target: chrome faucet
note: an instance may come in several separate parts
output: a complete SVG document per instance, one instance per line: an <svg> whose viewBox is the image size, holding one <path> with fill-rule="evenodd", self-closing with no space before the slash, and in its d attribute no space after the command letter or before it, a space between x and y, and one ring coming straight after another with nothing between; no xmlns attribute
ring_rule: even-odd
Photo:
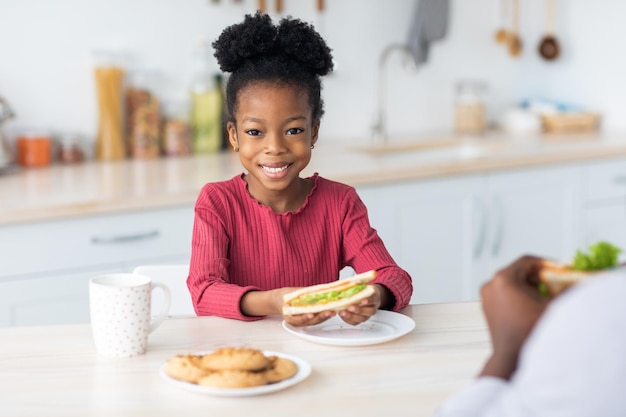
<svg viewBox="0 0 626 417"><path fill-rule="evenodd" d="M405 57L413 59L412 53L407 45L403 44L389 44L381 53L378 64L377 97L377 112L376 121L372 128L372 135L375 143L384 144L387 142L386 107L386 69L389 56L395 51L401 52Z"/></svg>

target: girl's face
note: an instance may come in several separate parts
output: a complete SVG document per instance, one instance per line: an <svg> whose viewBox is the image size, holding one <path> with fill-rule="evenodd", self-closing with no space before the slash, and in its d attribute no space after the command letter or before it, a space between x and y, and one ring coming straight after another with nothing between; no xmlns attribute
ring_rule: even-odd
<svg viewBox="0 0 626 417"><path fill-rule="evenodd" d="M312 113L307 94L300 89L292 87L266 83L253 83L241 90L238 95L237 111L234 116L236 124L228 123L229 141L233 147L238 147L241 162L249 174L246 178L249 192L259 201L266 204L276 198L298 199L302 191L299 174L309 163L311 156L311 148L317 139L319 125L313 125Z"/></svg>

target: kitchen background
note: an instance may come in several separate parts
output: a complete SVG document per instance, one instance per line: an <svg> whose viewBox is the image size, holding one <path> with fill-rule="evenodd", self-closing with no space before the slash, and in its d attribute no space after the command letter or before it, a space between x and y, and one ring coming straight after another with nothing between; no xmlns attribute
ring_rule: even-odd
<svg viewBox="0 0 626 417"><path fill-rule="evenodd" d="M626 127L623 77L626 61L616 46L625 34L626 1L606 0L325 0L322 12L319 0L283 0L283 15L292 15L313 23L334 50L337 71L325 79L325 112L319 145L309 170L354 186L368 208L369 218L394 258L414 278L413 304L477 299L481 283L520 254L531 253L562 260L602 239L626 249ZM117 141L95 140L100 127L95 72L118 76L118 69L102 72L102 51L112 51L132 81L138 71L148 74L153 91L165 104L189 100L197 66L197 44L212 42L226 26L239 21L262 2L276 18L276 0L0 0L0 93L16 114L4 123L6 108L0 100L0 132L18 143L20 165L7 164L0 147L0 327L89 321L88 279L101 273L131 271L139 265L184 264L189 262L194 201L205 182L228 179L242 172L235 152L208 153L192 157L50 165L49 139L31 132L50 132L60 139L82 137L89 153L104 144L117 143L115 159L123 157L120 128ZM542 99L578 107L601 115L600 135L593 124L585 124L588 134L540 134L539 117L527 110L510 111L531 98L534 110L549 108ZM456 92L457 84L472 79L487 86L484 96L489 122L520 130L534 124L535 132L516 135L491 133L483 140L449 135L463 125L466 132L480 131L484 125L480 103ZM390 45L407 43L416 16L422 16L432 38L426 62L416 68L395 49L380 72L379 60ZM380 73L386 82L387 128L392 145L369 146L380 100L378 90ZM554 33L562 49L556 60L546 61L537 53L540 40L546 35L548 6L554 5ZM519 4L519 35L524 45L517 57L494 37L498 29L513 27L512 4ZM125 114L130 120L154 120L155 102L148 99ZM190 302L184 278L172 276L174 297L180 302ZM133 149L147 152L147 130L137 121ZM200 97L220 103L219 90L192 95L197 104ZM586 120L577 112L561 112L556 119ZM76 162L79 153L61 152L61 162ZM219 70L211 53L207 66L211 75ZM120 88L109 102L121 107ZM426 14L416 14L416 8L429 6ZM147 97L139 90L125 97Z"/></svg>
<svg viewBox="0 0 626 417"><path fill-rule="evenodd" d="M391 137L407 137L449 132L453 130L455 85L462 79L476 79L488 85L486 95L490 121L497 122L504 110L527 98L547 98L578 105L602 114L602 130L617 131L626 129L625 109L626 86L623 81L626 59L619 51L619 39L626 38L623 17L626 13L626 2L618 0L554 0L554 32L561 46L561 54L556 61L543 61L536 49L546 30L546 0L522 0L519 9L519 32L523 42L522 55L513 58L493 37L497 29L512 22L510 16L503 22L509 2L498 0L450 0L446 37L431 44L427 62L415 69L397 53L391 55L387 65L388 130ZM199 39L214 40L225 26L241 20L242 15L256 11L257 0L230 1L188 0L0 0L0 37L3 41L0 69L0 95L7 99L17 116L4 126L10 138L23 130L46 130L58 133L78 133L91 143L95 140L98 113L93 71L95 50L109 49L125 53L128 70L152 70L159 76L157 92L165 102L186 99L191 79L193 50ZM377 66L382 50L389 44L406 42L417 0L327 0L323 12L318 11L316 0L286 0L282 15L291 15L313 23L334 50L337 71L325 80L324 94L327 111L322 124L321 140L366 140L370 137L377 104ZM275 16L274 1L266 1L269 12ZM215 59L210 64L217 70Z"/></svg>

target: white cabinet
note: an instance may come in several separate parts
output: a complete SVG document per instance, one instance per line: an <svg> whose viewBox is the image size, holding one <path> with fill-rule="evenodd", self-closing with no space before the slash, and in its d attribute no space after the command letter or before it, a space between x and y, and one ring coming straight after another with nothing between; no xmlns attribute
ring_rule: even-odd
<svg viewBox="0 0 626 417"><path fill-rule="evenodd" d="M44 222L0 226L0 252L2 259L0 274L0 326L84 322L89 321L88 302L88 279L99 273L131 271L137 265L147 263L189 263L193 217L193 207L186 206L166 209L87 217Z"/></svg>
<svg viewBox="0 0 626 417"><path fill-rule="evenodd" d="M626 158L620 158L599 162L587 163L583 168L585 175L583 198L583 210L581 222L583 226L583 233L580 247L586 247L601 240L606 240L626 250ZM626 260L626 251L620 255L622 261Z"/></svg>
<svg viewBox="0 0 626 417"><path fill-rule="evenodd" d="M388 186L362 187L357 190L368 207L371 224L376 228L396 262L412 276L414 284L412 303L447 302L478 299L480 285L501 267L523 254L536 254L560 259L572 253L576 240L575 226L579 207L580 169L576 166L562 166L555 168L537 168L433 180L414 181Z"/></svg>
<svg viewBox="0 0 626 417"><path fill-rule="evenodd" d="M537 255L555 259L567 259L574 251L578 237L577 218L579 212L581 172L578 166L567 166L527 169L495 173L486 176L485 193L483 197L485 214L485 244L475 263L472 298L478 298L480 286L498 270L524 254Z"/></svg>
<svg viewBox="0 0 626 417"><path fill-rule="evenodd" d="M371 223L383 240L387 248L398 264L408 272L413 279L414 292L410 303L422 303L468 299L471 292L473 264L473 257L479 250L481 232L476 228L479 202L484 179L478 175L448 179L410 182L388 186L362 187L358 191L368 208Z"/></svg>

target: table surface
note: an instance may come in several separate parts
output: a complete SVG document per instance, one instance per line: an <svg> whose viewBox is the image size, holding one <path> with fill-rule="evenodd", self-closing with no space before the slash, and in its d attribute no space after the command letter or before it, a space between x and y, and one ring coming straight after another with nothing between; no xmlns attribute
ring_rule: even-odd
<svg viewBox="0 0 626 417"><path fill-rule="evenodd" d="M346 347L310 343L282 329L280 316L253 322L244 322L214 317L170 318L150 336L147 354L133 358L116 359L99 357L94 348L89 324L33 327L0 328L0 416L7 416L226 416L286 416L357 415L430 416L445 399L467 385L477 374L489 352L489 336L478 302L413 305L401 311L416 321L416 329L401 338L377 345ZM217 397L184 390L162 379L158 372L167 359L177 354L207 351L230 345L251 347L294 355L308 362L313 370L307 380L281 391L252 397Z"/></svg>

